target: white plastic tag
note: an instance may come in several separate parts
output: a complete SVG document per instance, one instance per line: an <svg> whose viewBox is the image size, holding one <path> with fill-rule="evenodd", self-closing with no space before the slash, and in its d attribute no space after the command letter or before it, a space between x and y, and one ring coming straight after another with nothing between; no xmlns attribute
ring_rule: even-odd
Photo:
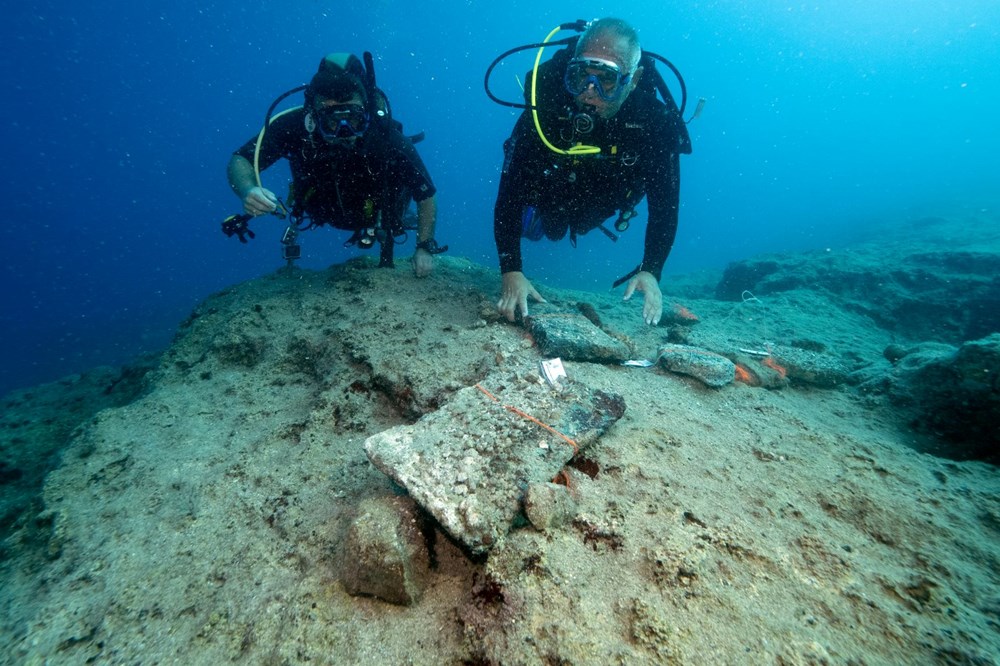
<svg viewBox="0 0 1000 666"><path fill-rule="evenodd" d="M557 389L562 389L558 382L561 379L568 379L567 374L560 358L554 358L552 359L545 359L540 362L541 373L549 385Z"/></svg>

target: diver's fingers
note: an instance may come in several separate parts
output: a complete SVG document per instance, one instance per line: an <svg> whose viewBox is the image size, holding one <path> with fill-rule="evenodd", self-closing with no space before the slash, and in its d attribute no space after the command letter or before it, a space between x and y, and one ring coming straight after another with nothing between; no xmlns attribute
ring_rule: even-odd
<svg viewBox="0 0 1000 666"><path fill-rule="evenodd" d="M411 260L415 276L420 278L428 276L432 272L433 266L433 257L429 253L418 251L413 256Z"/></svg>
<svg viewBox="0 0 1000 666"><path fill-rule="evenodd" d="M249 212L259 215L266 214L274 211L277 206L277 198L274 193L261 187L255 187L249 191L246 197L245 206Z"/></svg>
<svg viewBox="0 0 1000 666"><path fill-rule="evenodd" d="M633 279L629 281L629 282L623 296L623 300L629 300L633 294L636 288L637 281Z"/></svg>
<svg viewBox="0 0 1000 666"><path fill-rule="evenodd" d="M497 304L497 308L501 315L509 321L513 322L515 318L514 312L517 303L516 299L514 299L505 295L501 297Z"/></svg>
<svg viewBox="0 0 1000 666"><path fill-rule="evenodd" d="M248 196L244 203L244 211L248 214L255 216L265 215L271 211L266 205L256 198Z"/></svg>
<svg viewBox="0 0 1000 666"><path fill-rule="evenodd" d="M643 314L645 323L654 326L658 324L662 316L662 299L659 294L647 292L644 302Z"/></svg>
<svg viewBox="0 0 1000 666"><path fill-rule="evenodd" d="M533 286L529 286L529 294L536 302L540 302L544 303L547 302Z"/></svg>
<svg viewBox="0 0 1000 666"><path fill-rule="evenodd" d="M265 188L260 188L260 191L268 203L270 203L275 208L278 204L278 200L276 195L271 191Z"/></svg>
<svg viewBox="0 0 1000 666"><path fill-rule="evenodd" d="M644 310L644 320L646 324L654 326L658 324L662 314L662 311L658 308L647 306Z"/></svg>

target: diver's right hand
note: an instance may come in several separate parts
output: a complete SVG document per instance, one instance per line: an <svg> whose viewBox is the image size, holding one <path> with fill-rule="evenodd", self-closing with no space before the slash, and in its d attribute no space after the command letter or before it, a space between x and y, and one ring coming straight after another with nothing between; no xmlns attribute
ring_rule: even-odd
<svg viewBox="0 0 1000 666"><path fill-rule="evenodd" d="M263 187L257 186L249 190L243 198L243 204L244 212L249 215L256 216L272 213L276 210L278 204L278 200L275 194L269 190Z"/></svg>
<svg viewBox="0 0 1000 666"><path fill-rule="evenodd" d="M546 302L525 277L522 272L513 271L502 274L502 291L501 298L497 305L499 311L509 322L514 322L516 313L519 309L523 318L528 316L527 299L529 295L535 302Z"/></svg>

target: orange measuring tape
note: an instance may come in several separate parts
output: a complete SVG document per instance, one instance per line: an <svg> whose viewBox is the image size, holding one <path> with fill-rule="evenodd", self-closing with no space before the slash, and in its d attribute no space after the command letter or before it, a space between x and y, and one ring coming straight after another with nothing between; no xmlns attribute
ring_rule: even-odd
<svg viewBox="0 0 1000 666"><path fill-rule="evenodd" d="M522 417L536 424L551 433L559 437L573 447L575 456L579 451L579 446L574 440L550 426L514 406L500 403L499 399L478 383L474 386L488 397L495 402L502 405L505 409Z"/></svg>

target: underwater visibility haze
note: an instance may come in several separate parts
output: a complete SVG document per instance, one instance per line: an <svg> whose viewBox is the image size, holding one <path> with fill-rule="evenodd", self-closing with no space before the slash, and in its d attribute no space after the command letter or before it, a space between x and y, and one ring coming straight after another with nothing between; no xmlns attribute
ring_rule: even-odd
<svg viewBox="0 0 1000 666"><path fill-rule="evenodd" d="M482 85L484 70L495 56L513 46L539 41L558 23L615 14L637 26L644 46L669 58L684 74L691 101L708 100L703 115L690 123L694 154L682 158L681 227L661 285L668 292L671 274L724 267L727 262L764 252L840 246L861 235L872 220L920 215L938 206L994 206L1000 149L994 114L1000 100L1000 4L986 0L957 2L743 2L732 0L626 6L595 2L427 2L416 11L411 3L219 2L134 3L114 0L96 5L47 1L14 4L5 12L0 72L6 92L0 135L9 152L1 167L4 186L2 335L0 339L0 392L44 382L101 364L122 364L140 353L161 351L194 304L221 288L280 267L280 221L255 219L256 239L244 246L220 233L219 222L239 208L224 179L228 155L257 131L269 104L279 93L308 80L324 53L373 51L379 82L408 131L426 131L420 151L439 190L438 238L455 255L495 268L491 219L504 141L516 114L487 100ZM635 264L642 244L642 218L615 246L598 233L582 238L578 249L543 242L527 249L526 262L539 283L600 291ZM325 267L358 253L341 247L346 233L323 228L303 236L303 267ZM510 57L493 75L495 92L514 101L533 52ZM284 193L287 173L278 166L265 173L265 185Z"/></svg>
<svg viewBox="0 0 1000 666"><path fill-rule="evenodd" d="M0 25L4 147L0 353L0 663L597 664L997 664L1000 652L1000 195L1000 131L1000 4L993 0L590 2L212 1L72 3L43 0L9 6ZM497 311L501 285L492 221L505 143L521 111L492 103L482 87L487 66L507 49L540 41L559 24L612 15L634 24L646 49L666 57L683 73L687 92L693 154L681 156L680 228L661 281L664 311L658 327L645 324L642 300L610 286L642 258L647 208L616 243L597 232L570 241L523 243L525 274L546 299L517 323ZM231 154L257 133L273 99L310 79L326 53L367 51L405 133L426 133L417 148L437 187L437 241L451 249L420 279L409 267L415 239L396 249L396 270L380 269L343 244L351 233L325 227L300 233L302 270L282 271L282 219L254 217L249 243L224 235L220 223L242 209L225 176ZM517 102L534 50L513 54L493 70L491 91ZM283 162L263 172L263 186L284 197L290 170ZM681 85L662 70L676 98Z"/></svg>

